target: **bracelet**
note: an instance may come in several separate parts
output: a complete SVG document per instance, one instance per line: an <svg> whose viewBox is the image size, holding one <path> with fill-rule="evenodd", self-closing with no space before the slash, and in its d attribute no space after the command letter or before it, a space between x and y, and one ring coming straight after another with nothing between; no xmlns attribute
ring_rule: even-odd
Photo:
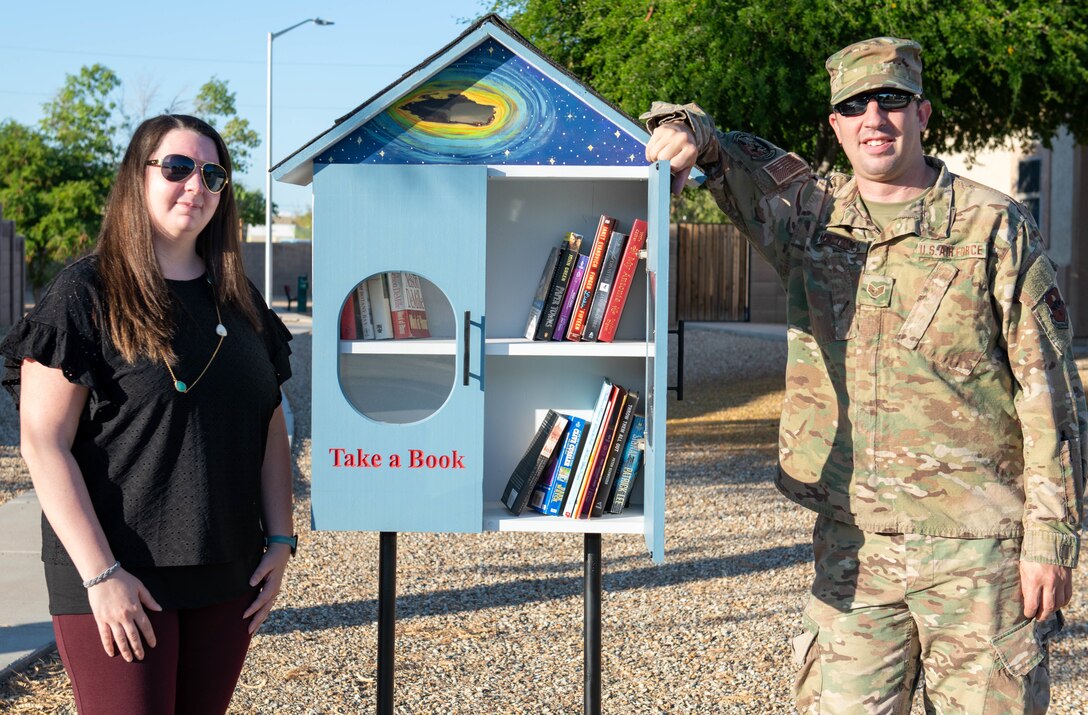
<svg viewBox="0 0 1088 715"><path fill-rule="evenodd" d="M83 588L88 589L106 580L118 570L121 566L119 561L114 561L116 562L98 575L88 580L82 582Z"/></svg>
<svg viewBox="0 0 1088 715"><path fill-rule="evenodd" d="M270 535L265 537L264 543L266 548L270 545L276 543L288 545L290 549L291 556L294 556L296 552L298 539L297 535L285 536L287 535Z"/></svg>

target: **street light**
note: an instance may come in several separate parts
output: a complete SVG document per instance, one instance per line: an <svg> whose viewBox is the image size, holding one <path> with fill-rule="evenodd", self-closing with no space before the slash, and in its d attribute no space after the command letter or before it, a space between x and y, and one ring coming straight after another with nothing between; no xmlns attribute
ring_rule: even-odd
<svg viewBox="0 0 1088 715"><path fill-rule="evenodd" d="M266 222L265 268L264 295L267 305L272 307L272 179L271 175L272 161L272 48L274 39L294 29L311 22L319 26L327 26L335 23L319 18L309 18L277 32L269 32L267 38L267 81L266 104L266 133L265 137L266 153L266 179L265 184Z"/></svg>

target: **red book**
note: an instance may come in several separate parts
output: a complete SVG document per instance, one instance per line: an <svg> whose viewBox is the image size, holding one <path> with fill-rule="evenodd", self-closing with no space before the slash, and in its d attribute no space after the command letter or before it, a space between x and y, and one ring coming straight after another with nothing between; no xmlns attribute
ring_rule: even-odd
<svg viewBox="0 0 1088 715"><path fill-rule="evenodd" d="M340 314L340 340L357 340L357 335L354 304L354 292L345 303Z"/></svg>
<svg viewBox="0 0 1088 715"><path fill-rule="evenodd" d="M590 259L583 278L581 289L568 328L566 340L579 341L584 330L594 291L609 239L617 221L613 218L602 214L590 254Z"/></svg>
<svg viewBox="0 0 1088 715"><path fill-rule="evenodd" d="M593 480L595 475L599 480L598 460L602 451L607 452L607 445L610 441L611 436L610 431L614 429L614 415L620 402L625 394L625 390L617 385L613 385L603 416L600 422L600 429L592 443L586 445L585 449L589 449L587 467L584 479L577 494L572 492L568 496L568 500L574 500L571 518L582 518L581 514L587 499L592 508L592 496L586 496L591 489L595 495L596 484Z"/></svg>
<svg viewBox="0 0 1088 715"><path fill-rule="evenodd" d="M633 223L627 243L616 276L598 336L598 341L611 342L614 338L638 263L639 253L645 245L647 234L647 223L641 219L637 219Z"/></svg>
<svg viewBox="0 0 1088 715"><path fill-rule="evenodd" d="M419 277L414 274L402 272L388 272L390 307L394 337L398 339L411 338L421 338L430 336Z"/></svg>
<svg viewBox="0 0 1088 715"><path fill-rule="evenodd" d="M607 420L602 426L602 433L586 485L578 505L577 518L589 518L592 512L598 491L601 486L604 473L613 443L615 439L624 407L628 399L628 394L620 387Z"/></svg>

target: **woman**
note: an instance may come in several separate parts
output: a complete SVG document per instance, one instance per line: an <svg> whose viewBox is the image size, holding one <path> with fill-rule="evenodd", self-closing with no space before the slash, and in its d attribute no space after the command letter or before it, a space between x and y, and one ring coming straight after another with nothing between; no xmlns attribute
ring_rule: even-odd
<svg viewBox="0 0 1088 715"><path fill-rule="evenodd" d="M221 136L204 121L181 114L147 119L135 132L108 200L96 253L64 269L0 347L8 369L4 382L20 405L21 448L43 510L43 557L56 639L81 713L221 713L227 710L252 635L269 614L293 548L290 457L278 386L290 376L288 333L244 276L237 238L238 216L230 184L230 158Z"/></svg>

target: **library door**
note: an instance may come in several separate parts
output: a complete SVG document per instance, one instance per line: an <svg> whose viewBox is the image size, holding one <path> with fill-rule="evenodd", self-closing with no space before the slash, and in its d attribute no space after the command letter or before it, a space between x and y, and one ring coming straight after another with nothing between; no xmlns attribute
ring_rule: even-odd
<svg viewBox="0 0 1088 715"><path fill-rule="evenodd" d="M313 518L315 528L381 531L473 532L482 530L483 450L483 370L484 250L486 231L486 166L429 166L323 165L314 176L314 273L322 280L315 282L313 438ZM416 300L401 295L415 289Z"/></svg>

